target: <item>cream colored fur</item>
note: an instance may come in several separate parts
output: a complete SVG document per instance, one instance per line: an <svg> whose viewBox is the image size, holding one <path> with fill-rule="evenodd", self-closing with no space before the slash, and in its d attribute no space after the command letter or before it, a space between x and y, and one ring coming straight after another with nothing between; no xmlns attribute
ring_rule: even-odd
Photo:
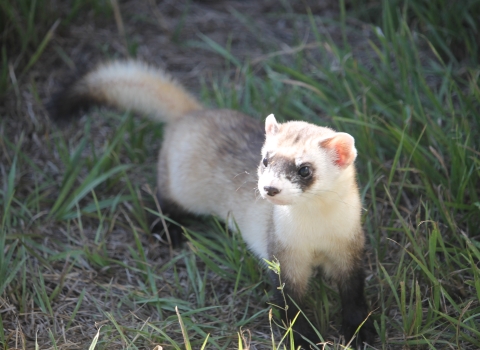
<svg viewBox="0 0 480 350"><path fill-rule="evenodd" d="M352 136L342 133L336 133L330 129L301 122L277 123L273 116L268 116L266 126L267 138L262 150L262 157L280 155L295 160L295 164L309 163L315 165L315 180L312 186L304 192L287 179L284 174L276 174L270 171L259 172L259 183L258 187L263 198L275 204L273 208L273 222L275 227L271 240L277 243L270 245L283 256L279 257L288 263L283 265L283 271L289 279L295 282L297 293L302 294L306 289L309 278L315 266L321 266L327 275L334 278L340 278L350 269L354 259L361 255L364 245L364 236L361 229L361 203L355 178L355 169L353 164L356 154ZM334 137L339 137L349 144L350 163L342 167L335 165L335 157L331 150L320 148L321 143ZM264 190L264 186L274 186L282 191L278 194L270 198ZM302 142L293 144L293 138L302 133Z"/></svg>
<svg viewBox="0 0 480 350"><path fill-rule="evenodd" d="M75 87L76 94L89 94L99 102L149 115L167 123L158 165L158 186L160 193L191 213L203 215L215 215L223 219L233 228L237 224L248 246L258 257L268 259L279 258L284 273L293 281L299 295L303 295L314 266L321 265L329 276L341 275L349 269L354 258L358 258L364 246L364 237L361 230L360 215L361 205L355 178L354 160L356 156L353 138L349 134L336 133L330 129L296 121L278 124L272 114L266 121L266 139L261 154L247 154L247 161L241 157L247 150L235 155L225 150L231 142L247 149L245 137L252 121L237 112L225 110L207 110L164 72L135 61L102 64L84 77ZM282 174L267 170L261 174L262 158L268 153L292 159L298 166L307 161L315 166L315 182L305 193ZM273 186L283 189L278 195L271 197L265 193L264 186ZM245 123L245 130L238 130L235 123L231 133L226 135L225 131L234 120L241 128ZM345 150L345 157L339 160L336 149ZM294 141L301 136L301 142ZM256 167L260 162L258 174Z"/></svg>
<svg viewBox="0 0 480 350"><path fill-rule="evenodd" d="M100 103L104 103L120 109L125 109L151 116L161 121L168 122L179 118L189 112L202 109L204 107L180 85L165 72L141 62L131 60L129 61L117 61L101 64L82 78L75 88L77 94L87 94Z"/></svg>

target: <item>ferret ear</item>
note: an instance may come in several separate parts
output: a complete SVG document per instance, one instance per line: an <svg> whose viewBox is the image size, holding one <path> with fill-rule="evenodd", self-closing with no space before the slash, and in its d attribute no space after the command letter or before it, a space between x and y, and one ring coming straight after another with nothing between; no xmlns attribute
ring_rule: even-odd
<svg viewBox="0 0 480 350"><path fill-rule="evenodd" d="M334 160L334 163L341 168L345 168L352 164L356 158L357 154L357 151L354 144L355 143L354 138L350 135L346 133L336 133L332 138L325 139L320 142L320 146L325 149L332 151L336 156Z"/></svg>
<svg viewBox="0 0 480 350"><path fill-rule="evenodd" d="M273 114L268 115L265 122L265 131L267 135L273 135L277 133L279 129L279 125L276 120Z"/></svg>

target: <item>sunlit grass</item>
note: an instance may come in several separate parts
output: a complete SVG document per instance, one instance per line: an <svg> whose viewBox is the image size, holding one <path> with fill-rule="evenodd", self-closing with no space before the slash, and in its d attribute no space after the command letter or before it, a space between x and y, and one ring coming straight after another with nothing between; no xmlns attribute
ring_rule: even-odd
<svg viewBox="0 0 480 350"><path fill-rule="evenodd" d="M161 232L151 232L151 221L159 217L152 194L155 183L155 158L163 128L139 117L96 110L92 119L75 124L75 138L65 138L63 130L55 127L44 131L42 142L51 157L39 166L24 135L14 139L4 133L0 136L4 160L0 166L0 297L4 327L0 331L0 342L6 348L74 347L79 340L93 349L124 348L247 348L250 342L270 348L293 348L277 324L279 311L270 312L266 268L249 253L240 235L213 218L192 222L184 228L186 243L182 249L172 250L158 239ZM440 36L434 40L417 35L402 10L383 5L366 56L356 56L351 39L352 31L346 18L336 26L345 33L340 44L318 29L323 25L317 16L289 14L310 22L315 46L288 55L276 54L258 62L242 62L207 36L201 36L195 46L225 58L227 66L237 71L234 80L220 75L213 85L204 84L200 94L207 105L237 109L261 119L272 112L280 119L302 119L351 133L356 139L358 176L364 207L364 226L369 243L365 259L367 270L367 296L371 303L379 341L376 347L385 349L414 347L478 349L480 345L480 239L478 235L480 166L480 97L478 61L464 67L437 45L448 47L450 41ZM20 64L12 67L19 77L37 62L49 40L48 31L57 19L46 15L50 8L39 2L1 2L6 22L21 40L16 49ZM326 340L339 324L340 303L337 292L327 283L317 283L308 301L315 312L309 316ZM14 87L4 45L0 79L0 92ZM86 5L77 0L71 10L73 15ZM411 2L408 9L422 16L422 9ZM39 338L29 339L25 334L37 334ZM94 133L102 127L102 138ZM326 348L343 348L337 343ZM249 18L236 14L248 24Z"/></svg>

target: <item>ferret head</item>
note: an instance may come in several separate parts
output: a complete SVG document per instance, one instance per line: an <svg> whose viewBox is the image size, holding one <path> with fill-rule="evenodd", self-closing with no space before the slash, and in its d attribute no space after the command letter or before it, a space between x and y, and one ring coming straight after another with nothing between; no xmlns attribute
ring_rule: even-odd
<svg viewBox="0 0 480 350"><path fill-rule="evenodd" d="M267 117L265 125L266 138L262 151L262 159L258 168L258 188L261 196L276 205L293 205L314 199L327 198L333 194L338 201L338 196L349 184L344 181L355 182L353 166L357 153L352 136L346 133L338 133L330 129L299 121L293 121L281 124L278 123L272 113Z"/></svg>

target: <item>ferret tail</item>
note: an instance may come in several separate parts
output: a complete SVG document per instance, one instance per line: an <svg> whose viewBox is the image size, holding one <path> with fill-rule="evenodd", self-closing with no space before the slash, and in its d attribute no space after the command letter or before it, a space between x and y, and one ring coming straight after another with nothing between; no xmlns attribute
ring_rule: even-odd
<svg viewBox="0 0 480 350"><path fill-rule="evenodd" d="M171 122L190 112L203 109L202 105L194 96L189 93L174 79L161 69L153 67L138 61L129 60L125 61L115 61L101 64L92 70L65 85L62 90L52 97L47 106L50 116L55 120L65 120L82 110L94 105L106 105L121 110L126 110L145 115L162 122Z"/></svg>

